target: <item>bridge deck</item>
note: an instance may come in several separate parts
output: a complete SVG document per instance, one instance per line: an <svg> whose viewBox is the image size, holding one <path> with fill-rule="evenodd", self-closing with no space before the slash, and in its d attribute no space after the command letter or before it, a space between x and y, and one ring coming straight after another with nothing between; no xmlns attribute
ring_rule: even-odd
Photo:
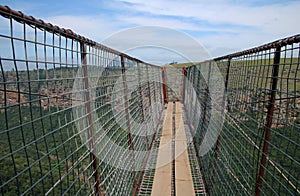
<svg viewBox="0 0 300 196"><path fill-rule="evenodd" d="M158 152L156 169L154 179L151 195L171 195L173 191L178 195L195 195L194 187L188 152L187 140L183 121L182 112L182 107L181 103L177 102L175 104L176 111L173 111L174 106L172 102L169 102L166 113L163 126L162 135L160 139L160 147ZM172 182L172 175L176 176L175 177L175 181ZM173 164L173 157L175 157L175 164Z"/></svg>
<svg viewBox="0 0 300 196"><path fill-rule="evenodd" d="M172 183L172 135L173 127L172 129L173 107L173 103L169 102L167 108L163 126L162 134L160 140L160 148L158 152L156 167L156 173L155 171L153 186L152 190L151 195L157 196L158 195L171 195Z"/></svg>
<svg viewBox="0 0 300 196"><path fill-rule="evenodd" d="M181 103L177 102L176 103L175 124L175 128L176 132L175 135L175 158L176 156L175 163L175 179L176 195L195 195L194 187L193 185L193 181L190 164L189 160L187 142L187 138L185 132L183 120L182 115L182 107Z"/></svg>

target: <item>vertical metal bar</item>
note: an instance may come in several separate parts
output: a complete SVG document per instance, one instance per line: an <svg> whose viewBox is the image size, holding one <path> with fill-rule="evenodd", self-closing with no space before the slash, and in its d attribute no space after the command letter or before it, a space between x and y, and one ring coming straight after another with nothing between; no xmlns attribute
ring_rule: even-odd
<svg viewBox="0 0 300 196"><path fill-rule="evenodd" d="M189 101L190 97L189 88L186 88L185 86L185 95L183 101L183 106L185 107L183 107L186 112L187 110L186 105L188 104L187 101L188 99ZM192 84L190 80L190 72L191 68L189 66L186 71L186 80L189 80L190 84L191 86ZM188 119L189 118L188 115L189 115L187 111L186 113ZM185 84L186 86L186 82L185 80Z"/></svg>
<svg viewBox="0 0 300 196"><path fill-rule="evenodd" d="M142 75L141 68L141 64L139 63L137 63L138 75L138 90L140 98L140 107L142 114L142 123L145 123L146 118L145 117L146 113L144 105L144 101L143 86L144 85L143 81L141 77ZM147 137L146 136L147 145L149 144L149 140L148 137ZM148 128L146 130L146 135L148 136Z"/></svg>
<svg viewBox="0 0 300 196"><path fill-rule="evenodd" d="M140 98L140 108L142 112L142 122L144 122L145 121L144 110L143 96L142 91L142 87L141 72L140 63L137 63L138 77L138 91Z"/></svg>
<svg viewBox="0 0 300 196"><path fill-rule="evenodd" d="M91 98L89 92L89 81L88 76L87 61L86 48L85 44L81 42L80 44L81 48L81 59L84 77L85 98L85 104L87 112L88 128L89 147L90 149L90 158L92 162L93 171L93 175L95 180L95 186L94 184L96 196L97 195L102 195L100 181L99 183L98 166L96 157L94 153L94 134L92 118L91 113Z"/></svg>
<svg viewBox="0 0 300 196"><path fill-rule="evenodd" d="M203 128L204 130L206 123L207 125L207 113L209 108L207 107L209 107L208 103L210 95L209 89L210 83L211 67L211 60L209 63L209 67L207 79L206 84L207 86L205 90L206 90L205 95L206 95L205 98L207 98L203 101L205 101L204 105L202 121L201 128L201 133L203 133ZM214 179L214 169L213 167L213 172L211 180L212 181L212 185L213 187ZM209 191L211 187L208 187L207 190Z"/></svg>
<svg viewBox="0 0 300 196"><path fill-rule="evenodd" d="M224 91L223 104L222 111L224 115L224 113L226 108L225 107L226 103L226 99L228 102L227 95L228 87L229 77L230 71L231 59L229 58L227 62L227 68L225 82L225 87ZM216 160L218 156L217 153L220 143L220 134L217 139L215 151L215 158Z"/></svg>
<svg viewBox="0 0 300 196"><path fill-rule="evenodd" d="M192 102L191 97L192 99L191 92L190 93L191 89L191 88L188 88L186 89L187 91L185 96L187 97L186 102L184 102L184 110L186 117L186 124L189 126L190 130L193 130L191 124L191 116L190 112L191 110L190 106ZM195 67L195 65L191 66L187 68L186 77L189 81L193 88L194 88L193 83L193 78L191 78L192 72L192 71ZM195 137L193 137L193 141L195 141Z"/></svg>
<svg viewBox="0 0 300 196"><path fill-rule="evenodd" d="M192 99L188 101L190 101L190 111L192 111L191 119L192 123L195 119L196 114L195 109L196 105L192 105L193 103L197 103L196 102L194 99L198 100L197 99L197 90L196 91L196 96L192 96ZM199 75L199 70L194 66L192 77L193 85L194 89L198 89L199 89L200 85L198 85L198 82L196 85L196 73L197 71ZM201 65L200 63L200 67L199 69L201 70L202 63ZM198 78L199 80L199 76L198 74Z"/></svg>
<svg viewBox="0 0 300 196"><path fill-rule="evenodd" d="M146 66L147 80L148 89L149 97L149 108L152 104L151 95L151 91L149 77L149 69L148 71L149 67L148 69L149 66Z"/></svg>
<svg viewBox="0 0 300 196"><path fill-rule="evenodd" d="M207 80L207 88L204 90L206 90L205 95L206 95L204 110L202 121L202 123L201 131L203 131L202 129L203 129L205 125L207 120L206 121L208 107L208 103L210 95L209 88L210 83L211 67L211 62L209 62L209 68Z"/></svg>
<svg viewBox="0 0 300 196"><path fill-rule="evenodd" d="M163 106L164 102L163 93L163 88L161 84L163 83L162 80L162 76L161 72L162 72L160 68L156 68L156 73L158 78L159 78L158 82L159 80L158 89L159 87L158 91L159 89L159 96L160 102Z"/></svg>
<svg viewBox="0 0 300 196"><path fill-rule="evenodd" d="M185 67L183 67L183 83L182 87L183 85L182 90L182 102L184 105L185 95L186 81L187 72L187 68Z"/></svg>
<svg viewBox="0 0 300 196"><path fill-rule="evenodd" d="M156 81L155 83L153 79L151 79L152 82L151 82L154 88L153 93L154 103L158 102L157 101L157 100L156 97L157 99L156 94ZM151 70L151 75L153 78L154 75L152 66L151 68L150 66ZM149 80L150 81L150 77Z"/></svg>
<svg viewBox="0 0 300 196"><path fill-rule="evenodd" d="M133 143L131 132L130 118L129 111L129 107L128 92L128 88L127 84L126 75L125 60L123 55L120 56L121 60L122 77L124 92L124 105L125 109L124 109L126 117L127 133L127 140L130 151L131 160L132 160L131 174L133 178L133 192L136 192L138 187L137 180L138 179L134 179L134 175L133 173L135 169L135 160L133 152L134 148Z"/></svg>
<svg viewBox="0 0 300 196"><path fill-rule="evenodd" d="M171 182L171 196L176 196L176 187L175 170L175 163L176 159L175 150L175 139L176 131L179 131L177 130L176 129L176 123L175 123L177 119L175 119L176 111L176 106L175 101L173 101L172 124L172 132L171 149L172 162L171 171L172 175Z"/></svg>
<svg viewBox="0 0 300 196"><path fill-rule="evenodd" d="M193 108L192 104L194 100L193 100L195 96L192 94L196 92L196 90L192 91L192 89L191 88L187 89L189 90L188 94L189 98L187 102L187 110L189 111L188 114L187 118L189 123L192 123L193 122L192 115L192 108ZM194 74L196 67L197 66L194 66L189 69L189 78L188 78L193 88L193 89L197 89L197 87L195 87L194 82L195 82L194 78Z"/></svg>
<svg viewBox="0 0 300 196"><path fill-rule="evenodd" d="M228 87L229 78L230 70L231 62L231 58L229 58L227 64L227 69L225 83L225 89L223 102L224 106L223 104L223 109L225 109L225 102L227 97ZM230 104L230 100L228 99L227 99L228 103L227 106L228 106L227 108L229 112L229 107L228 105Z"/></svg>
<svg viewBox="0 0 300 196"><path fill-rule="evenodd" d="M124 100L125 112L126 118L127 132L128 145L130 150L133 150L133 146L131 134L131 127L130 122L129 109L128 111L129 106L128 101L128 89L126 77L126 70L125 65L124 56L121 55L121 62L122 74L122 78L124 90Z"/></svg>
<svg viewBox="0 0 300 196"><path fill-rule="evenodd" d="M164 66L162 69L162 79L163 85L162 83L163 88L163 92L164 102L166 105L168 102L167 92L166 77L166 69Z"/></svg>
<svg viewBox="0 0 300 196"><path fill-rule="evenodd" d="M140 63L137 63L138 75L138 91L140 99L140 109L142 113L142 121L144 124L145 120L144 111L143 103L143 99L141 83L141 78ZM142 167L139 172L136 180L135 181L133 188L132 194L130 195L134 196L136 195L138 190L138 186L140 183L144 168L145 168L146 164L146 162L147 158L143 161ZM146 136L147 144L149 143L148 138ZM147 132L148 132L147 128L146 131ZM151 146L150 144L149 146Z"/></svg>
<svg viewBox="0 0 300 196"><path fill-rule="evenodd" d="M255 193L256 196L260 195L262 184L262 178L263 180L265 170L268 151L268 147L269 145L271 128L272 124L275 101L277 90L278 75L279 71L280 58L281 50L281 46L278 44L276 47L274 55L274 62L272 68L271 89L269 102L266 121L266 127L264 141L262 152L261 164L260 165L259 174L256 182Z"/></svg>
<svg viewBox="0 0 300 196"><path fill-rule="evenodd" d="M184 91L185 89L183 102L184 104L183 105L185 109L186 100L189 100L189 93L188 88L185 87ZM187 66L186 70L185 85L186 87L186 80L189 80L189 74L190 70Z"/></svg>

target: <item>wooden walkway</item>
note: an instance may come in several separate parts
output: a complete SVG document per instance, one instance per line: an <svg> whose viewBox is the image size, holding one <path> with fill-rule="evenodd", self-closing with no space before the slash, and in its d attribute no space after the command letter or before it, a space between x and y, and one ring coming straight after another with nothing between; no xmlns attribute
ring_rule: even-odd
<svg viewBox="0 0 300 196"><path fill-rule="evenodd" d="M177 196L186 195L195 195L192 174L189 160L186 137L182 115L182 105L179 101L175 103L175 111L173 111L174 106L172 102L169 102L167 108L163 126L162 135L160 139L160 147L158 153L157 159L157 163L151 195L155 196L164 195L170 195L174 192ZM175 180L172 180L172 175L175 176ZM173 115L175 118L175 123L173 120ZM175 164L174 164L173 159L175 157ZM175 174L172 173L175 171Z"/></svg>

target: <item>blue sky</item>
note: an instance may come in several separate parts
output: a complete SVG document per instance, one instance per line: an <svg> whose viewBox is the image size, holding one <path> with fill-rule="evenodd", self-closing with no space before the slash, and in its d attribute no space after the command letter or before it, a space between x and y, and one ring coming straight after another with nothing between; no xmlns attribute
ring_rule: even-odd
<svg viewBox="0 0 300 196"><path fill-rule="evenodd" d="M26 14L31 15L65 28L69 28L76 32L101 43L107 43L105 40L112 35L123 30L143 26L157 26L169 28L179 31L191 37L205 48L214 57L249 48L254 46L299 33L300 29L299 21L300 0L251 0L247 1L237 0L216 0L212 1L194 0L126 0L122 0L118 1L114 0L91 0L87 1L77 0L53 0L49 1L33 0L26 1L22 0L6 1L0 0L0 4L7 5L16 10L20 10ZM167 52L165 57L152 62L162 63L174 60L175 56L173 57ZM144 59L146 58L141 51L135 53L132 49L131 54ZM177 40L178 44L186 48L187 51L191 49L179 40ZM154 38L145 36L149 39L164 39L163 36ZM108 45L119 50L118 46ZM171 34L165 37L172 37ZM147 50L148 55L151 51Z"/></svg>

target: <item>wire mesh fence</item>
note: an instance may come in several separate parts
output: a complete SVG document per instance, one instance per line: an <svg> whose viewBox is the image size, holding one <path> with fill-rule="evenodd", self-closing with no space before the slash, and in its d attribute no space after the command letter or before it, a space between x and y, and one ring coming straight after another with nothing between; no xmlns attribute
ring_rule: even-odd
<svg viewBox="0 0 300 196"><path fill-rule="evenodd" d="M203 73L200 68L204 66L211 68L214 62L217 66L224 79L225 86L223 103L216 104L224 107L224 124L213 150L199 158L206 187L209 193L214 195L223 194L268 195L277 194L300 195L300 156L299 152L300 116L300 45L300 35L287 38L249 50L221 57L189 68L187 74L187 78L195 89L195 93L185 87L185 103L186 111L195 135L194 142L198 152L209 123L217 123L211 118L213 101L209 87L209 80L214 77L215 72ZM194 119L199 116L200 121ZM199 101L199 105L195 100Z"/></svg>
<svg viewBox="0 0 300 196"><path fill-rule="evenodd" d="M2 195L28 194L33 195L94 194L98 195L105 194L130 195L137 187L137 177L147 157L142 154L138 156L110 147L114 144L123 149L148 150L153 142L153 134L157 127L162 107L152 107L158 103L163 103L161 79L161 68L143 62L94 42L65 29L60 28L12 10L7 7L0 6L0 66L1 70L0 79L0 189ZM119 168L116 157L129 163ZM139 133L148 131L152 133L143 135Z"/></svg>
<svg viewBox="0 0 300 196"><path fill-rule="evenodd" d="M166 96L169 102L170 101L177 101L182 100L183 82L182 72L181 68L178 68L171 65L167 65L169 66L165 66L165 70Z"/></svg>

